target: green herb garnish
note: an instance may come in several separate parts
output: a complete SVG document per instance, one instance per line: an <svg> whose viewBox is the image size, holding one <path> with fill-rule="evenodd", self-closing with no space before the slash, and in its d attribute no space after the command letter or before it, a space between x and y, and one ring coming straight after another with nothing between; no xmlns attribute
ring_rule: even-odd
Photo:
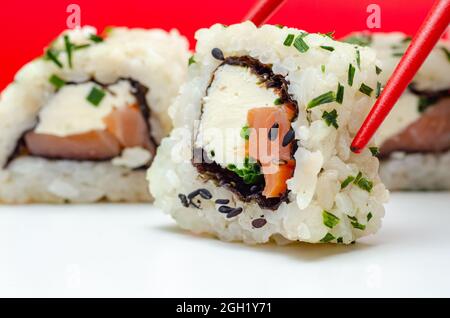
<svg viewBox="0 0 450 318"><path fill-rule="evenodd" d="M361 64L360 51L358 50L356 50L356 60L359 71L361 68Z"/></svg>
<svg viewBox="0 0 450 318"><path fill-rule="evenodd" d="M369 212L367 216L367 222L369 222L372 218L373 216L371 212Z"/></svg>
<svg viewBox="0 0 450 318"><path fill-rule="evenodd" d="M339 237L337 240L337 243L343 243L343 237Z"/></svg>
<svg viewBox="0 0 450 318"><path fill-rule="evenodd" d="M331 91L329 91L315 98L308 103L307 108L308 109L310 109L323 104L334 102L336 99L335 93Z"/></svg>
<svg viewBox="0 0 450 318"><path fill-rule="evenodd" d="M340 219L336 216L329 212L324 210L322 214L323 218L323 224L328 227L331 228L332 228L337 225L340 221Z"/></svg>
<svg viewBox="0 0 450 318"><path fill-rule="evenodd" d="M74 45L73 47L73 51L75 51L85 49L91 46L90 44L85 44L81 45Z"/></svg>
<svg viewBox="0 0 450 318"><path fill-rule="evenodd" d="M285 26L281 24L277 24L274 26L280 29L283 29L284 27Z"/></svg>
<svg viewBox="0 0 450 318"><path fill-rule="evenodd" d="M103 42L103 38L97 35L93 34L92 33L89 37L89 38L92 42L97 43Z"/></svg>
<svg viewBox="0 0 450 318"><path fill-rule="evenodd" d="M375 156L379 155L380 151L379 153L379 148L377 147L369 147L369 149L371 152L373 156Z"/></svg>
<svg viewBox="0 0 450 318"><path fill-rule="evenodd" d="M302 33L296 37L294 42L293 44L294 46L299 52L304 53L309 50L309 47L303 38L307 35L306 33Z"/></svg>
<svg viewBox="0 0 450 318"><path fill-rule="evenodd" d="M274 100L274 105L282 105L283 103L281 99L282 98L278 98Z"/></svg>
<svg viewBox="0 0 450 318"><path fill-rule="evenodd" d="M57 89L59 89L65 85L66 83L65 81L56 75L52 75L49 79L49 82Z"/></svg>
<svg viewBox="0 0 450 318"><path fill-rule="evenodd" d="M320 48L321 48L328 51L333 52L335 50L334 47L328 46L320 46Z"/></svg>
<svg viewBox="0 0 450 318"><path fill-rule="evenodd" d="M321 69L322 73L325 73L326 68L325 65L321 65Z"/></svg>
<svg viewBox="0 0 450 318"><path fill-rule="evenodd" d="M378 98L380 96L381 92L381 82L377 82L376 93L376 98Z"/></svg>
<svg viewBox="0 0 450 318"><path fill-rule="evenodd" d="M422 113L429 107L435 104L439 101L439 98L435 96L432 97L420 96L418 102L418 110L421 114Z"/></svg>
<svg viewBox="0 0 450 318"><path fill-rule="evenodd" d="M247 156L244 161L244 167L240 169L236 167L237 166L233 164L227 165L227 169L235 173L240 177L242 178L245 184L254 184L260 181L262 177L262 175L260 171L260 166L255 162L250 162L250 160Z"/></svg>
<svg viewBox="0 0 450 318"><path fill-rule="evenodd" d="M373 182L372 182L365 178L362 178L358 181L357 185L362 189L368 192L372 192L371 191L373 187Z"/></svg>
<svg viewBox="0 0 450 318"><path fill-rule="evenodd" d="M350 183L354 181L355 177L351 176L348 176L341 184L341 189L343 189L347 187Z"/></svg>
<svg viewBox="0 0 450 318"><path fill-rule="evenodd" d="M354 177L354 183L357 184L362 177L362 172L358 172L357 176L356 177L355 179Z"/></svg>
<svg viewBox="0 0 450 318"><path fill-rule="evenodd" d="M406 36L402 41L402 43L407 43L411 41L412 39L412 37L410 36Z"/></svg>
<svg viewBox="0 0 450 318"><path fill-rule="evenodd" d="M193 55L189 58L188 62L188 66L192 65L192 64L196 63L195 56Z"/></svg>
<svg viewBox="0 0 450 318"><path fill-rule="evenodd" d="M378 75L382 72L382 69L377 66L375 68L377 76Z"/></svg>
<svg viewBox="0 0 450 318"><path fill-rule="evenodd" d="M68 63L69 67L72 68L72 58L73 44L71 43L69 38L68 35L66 35L64 36L64 40L65 48L67 53Z"/></svg>
<svg viewBox="0 0 450 318"><path fill-rule="evenodd" d="M351 224L355 229L364 230L365 230L366 226L366 225L359 223L356 217L354 217L348 216L349 220L350 218Z"/></svg>
<svg viewBox="0 0 450 318"><path fill-rule="evenodd" d="M441 48L445 54L447 58L447 61L450 62L450 51L445 47L441 47Z"/></svg>
<svg viewBox="0 0 450 318"><path fill-rule="evenodd" d="M354 85L353 84L355 72L355 67L351 64L349 64L348 75L348 85L350 86Z"/></svg>
<svg viewBox="0 0 450 318"><path fill-rule="evenodd" d="M249 140L250 134L250 130L248 126L249 125L246 125L242 127L240 134L241 137L246 140Z"/></svg>
<svg viewBox="0 0 450 318"><path fill-rule="evenodd" d="M391 56L396 57L402 57L404 54L404 52L395 52L391 54L393 55Z"/></svg>
<svg viewBox="0 0 450 318"><path fill-rule="evenodd" d="M361 46L370 46L372 39L370 35L357 35L359 36L354 36L346 38L344 41L344 42Z"/></svg>
<svg viewBox="0 0 450 318"><path fill-rule="evenodd" d="M328 126L332 126L331 125L337 129L339 127L337 121L338 114L337 113L336 109L334 109L334 110L330 112L324 111L322 117Z"/></svg>
<svg viewBox="0 0 450 318"><path fill-rule="evenodd" d="M96 106L98 106L106 95L106 94L103 90L96 87L93 87L86 99L93 105Z"/></svg>
<svg viewBox="0 0 450 318"><path fill-rule="evenodd" d="M372 88L367 85L363 83L362 83L359 89L360 92L368 96L371 96L371 94L373 90Z"/></svg>
<svg viewBox="0 0 450 318"><path fill-rule="evenodd" d="M319 241L323 243L328 243L335 239L335 237L330 233L328 233Z"/></svg>
<svg viewBox="0 0 450 318"><path fill-rule="evenodd" d="M285 45L283 46L291 46L294 41L295 35L293 34L288 34L283 44Z"/></svg>
<svg viewBox="0 0 450 318"><path fill-rule="evenodd" d="M344 86L339 83L338 82L338 86L336 96L336 102L340 104L344 103L343 102L344 94Z"/></svg>
<svg viewBox="0 0 450 318"><path fill-rule="evenodd" d="M63 64L59 61L58 56L58 52L57 52L52 49L48 49L45 54L46 58L56 64L59 68L63 68Z"/></svg>

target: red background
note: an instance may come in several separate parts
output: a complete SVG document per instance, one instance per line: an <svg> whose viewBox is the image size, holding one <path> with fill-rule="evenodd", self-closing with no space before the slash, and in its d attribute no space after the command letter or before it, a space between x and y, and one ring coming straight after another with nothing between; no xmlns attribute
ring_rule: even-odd
<svg viewBox="0 0 450 318"><path fill-rule="evenodd" d="M67 14L66 9L69 4L74 3L81 6L81 25L94 25L101 31L106 26L110 25L136 27L160 27L164 29L177 28L190 39L193 46L193 36L196 29L209 26L217 22L228 24L238 22L255 2L255 0L192 0L188 1L122 0L47 0L31 1L3 0L0 6L0 29L2 33L2 48L0 52L0 90L12 80L15 73L22 65L42 53L43 48L66 27ZM338 38L352 31L366 29L367 6L373 2L381 6L381 31L391 31L398 30L413 34L417 29L432 5L433 0L290 0L269 22L297 27L312 32L324 32L335 31Z"/></svg>

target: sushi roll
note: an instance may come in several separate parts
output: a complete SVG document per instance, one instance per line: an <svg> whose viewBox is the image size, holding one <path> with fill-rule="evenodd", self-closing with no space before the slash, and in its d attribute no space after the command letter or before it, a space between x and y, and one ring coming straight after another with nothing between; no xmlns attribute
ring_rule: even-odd
<svg viewBox="0 0 450 318"><path fill-rule="evenodd" d="M243 241L250 244L263 243L273 240L280 243L299 241L314 243L353 243L357 238L374 233L379 229L384 212L383 203L388 199L388 193L378 176L379 161L368 149L358 155L350 152L350 143L375 100L375 90L379 78L376 72L377 60L374 50L335 41L329 35L308 33L296 29L266 25L258 28L250 22L229 26L217 25L196 32L197 48L191 64L187 83L182 86L180 94L169 110L175 127L170 136L163 140L148 176L151 185L156 179L160 186L150 188L157 206L171 215L182 228L198 233L208 233L227 241Z"/></svg>
<svg viewBox="0 0 450 318"><path fill-rule="evenodd" d="M450 42L441 40L432 51L408 88L401 97L379 130L379 155L381 160L380 175L387 187L392 190L450 190ZM376 50L377 55L381 62L379 72L382 85L386 83L407 47L411 38L402 33L356 33L347 38L346 41L371 47Z"/></svg>
<svg viewBox="0 0 450 318"><path fill-rule="evenodd" d="M101 201L147 201L151 199L144 173L151 163L161 139L169 133L172 125L167 110L187 74L188 42L175 31L111 28L100 36L92 26L64 31L45 51L44 56L25 65L17 74L14 81L0 95L0 203L61 203L65 202L84 203Z"/></svg>

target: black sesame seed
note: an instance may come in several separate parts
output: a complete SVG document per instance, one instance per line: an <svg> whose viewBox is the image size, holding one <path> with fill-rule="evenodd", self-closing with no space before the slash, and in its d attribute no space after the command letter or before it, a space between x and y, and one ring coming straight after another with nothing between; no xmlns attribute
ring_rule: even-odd
<svg viewBox="0 0 450 318"><path fill-rule="evenodd" d="M189 203L187 199L186 195L182 194L179 194L178 196L181 202L184 207L189 207Z"/></svg>
<svg viewBox="0 0 450 318"><path fill-rule="evenodd" d="M227 199L217 199L215 202L215 204L221 205L225 205L229 203L231 201Z"/></svg>
<svg viewBox="0 0 450 318"><path fill-rule="evenodd" d="M243 209L241 208L237 208L231 211L231 212L227 214L227 218L232 218L237 216L243 212Z"/></svg>
<svg viewBox="0 0 450 318"><path fill-rule="evenodd" d="M270 130L269 131L268 136L269 140L273 141L274 140L276 139L278 135L278 131L279 125L278 123L274 123Z"/></svg>
<svg viewBox="0 0 450 318"><path fill-rule="evenodd" d="M218 210L220 213L224 213L227 214L233 211L234 209L228 206L222 206L221 207L220 206Z"/></svg>
<svg viewBox="0 0 450 318"><path fill-rule="evenodd" d="M200 195L203 199L209 200L212 199L212 194L206 189L200 189L198 190Z"/></svg>
<svg viewBox="0 0 450 318"><path fill-rule="evenodd" d="M191 200L200 194L200 191L198 190L196 190L194 191L189 194L188 195L188 199Z"/></svg>
<svg viewBox="0 0 450 318"><path fill-rule="evenodd" d="M256 193L259 192L260 188L258 185L254 185L250 188L250 192L252 193Z"/></svg>
<svg viewBox="0 0 450 318"><path fill-rule="evenodd" d="M215 59L223 61L224 60L225 60L223 52L218 48L214 48L211 53L212 53L212 55Z"/></svg>
<svg viewBox="0 0 450 318"><path fill-rule="evenodd" d="M266 225L267 223L266 219L260 218L258 219L256 219L252 221L252 226L255 228L260 228Z"/></svg>
<svg viewBox="0 0 450 318"><path fill-rule="evenodd" d="M293 129L291 128L286 134L283 139L282 146L285 147L291 143L293 141L295 137L295 133Z"/></svg>

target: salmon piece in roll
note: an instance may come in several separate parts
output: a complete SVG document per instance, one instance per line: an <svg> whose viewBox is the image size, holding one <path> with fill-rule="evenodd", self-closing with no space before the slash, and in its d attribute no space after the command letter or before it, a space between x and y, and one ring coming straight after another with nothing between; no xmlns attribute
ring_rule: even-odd
<svg viewBox="0 0 450 318"><path fill-rule="evenodd" d="M187 73L188 54L187 41L175 31L112 28L100 36L92 26L79 29L65 31L46 49L44 55L24 66L17 74L14 82L1 93L0 104L0 202L11 203L61 203L65 202L84 203L102 201L151 201L144 173L152 162L161 139L169 133L172 126L167 111Z"/></svg>

